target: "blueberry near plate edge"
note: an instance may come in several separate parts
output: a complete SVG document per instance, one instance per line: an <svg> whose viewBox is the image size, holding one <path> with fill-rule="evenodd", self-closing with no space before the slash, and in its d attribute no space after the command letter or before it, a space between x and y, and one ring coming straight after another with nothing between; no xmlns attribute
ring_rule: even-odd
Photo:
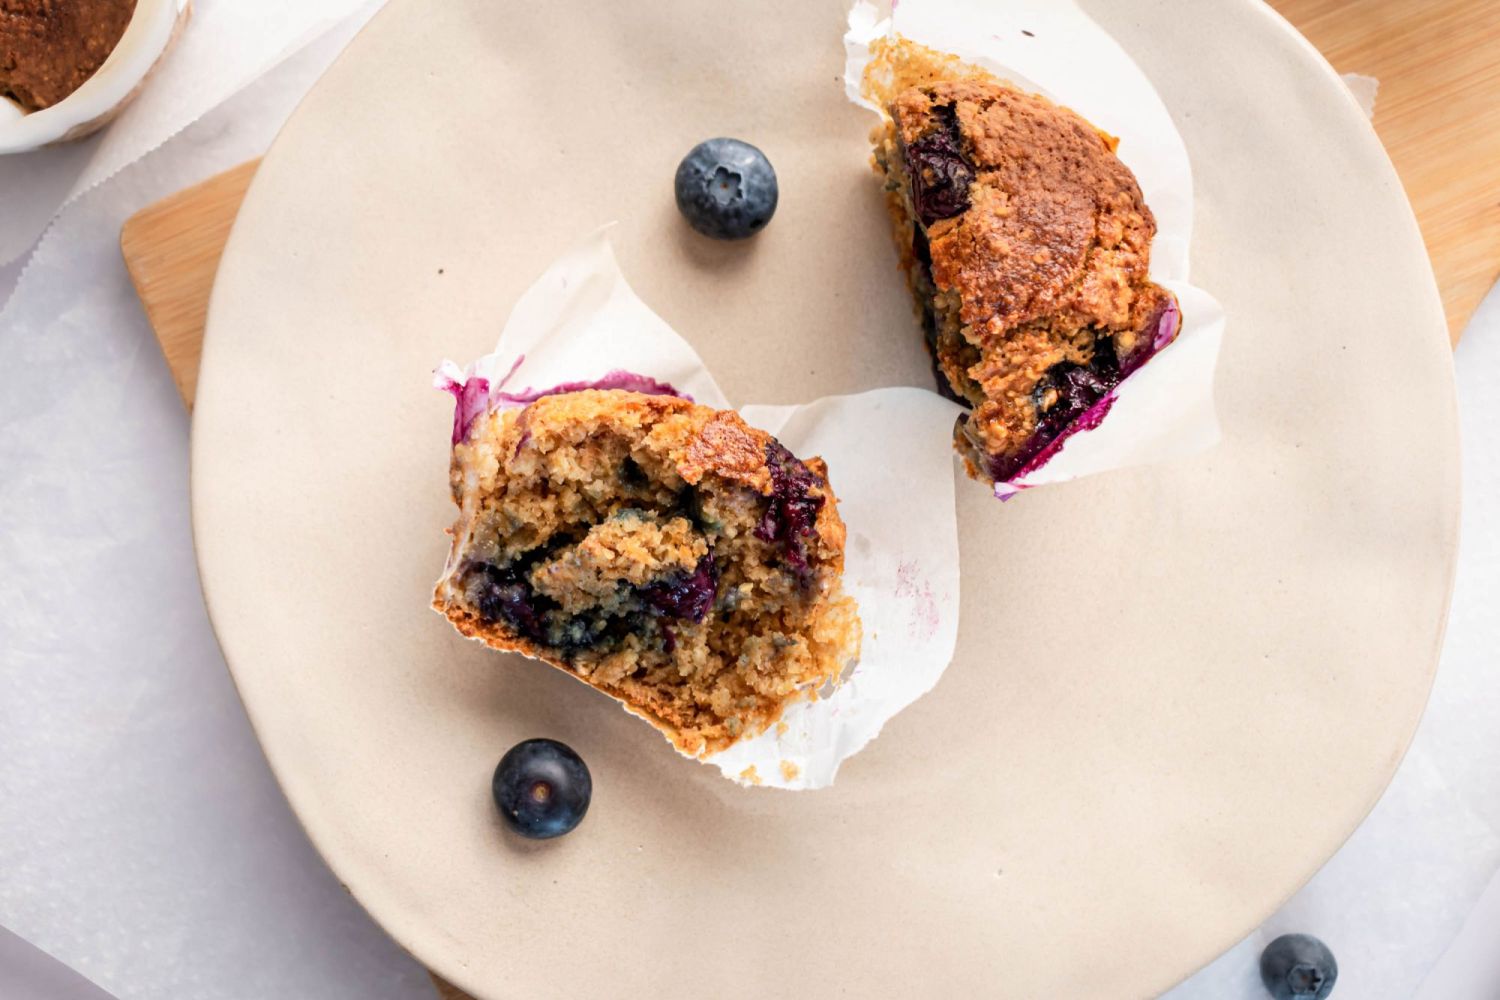
<svg viewBox="0 0 1500 1000"><path fill-rule="evenodd" d="M1308 934L1293 933L1280 936L1269 943L1260 956L1259 969L1262 982L1273 1000L1324 1000L1333 992L1338 976L1338 965L1330 949L1319 939Z"/></svg>
<svg viewBox="0 0 1500 1000"><path fill-rule="evenodd" d="M541 840L562 836L574 830L587 814L592 792L591 775L584 761L571 747L553 739L533 738L517 743L504 754L497 765L491 783L492 796L502 819L510 830L526 839Z"/></svg>
<svg viewBox="0 0 1500 1000"><path fill-rule="evenodd" d="M674 178L674 195L679 211L693 229L710 238L724 240L741 240L755 235L771 221L779 200L779 186L775 171L762 151L750 143L730 137L716 137L698 143L679 162Z"/></svg>

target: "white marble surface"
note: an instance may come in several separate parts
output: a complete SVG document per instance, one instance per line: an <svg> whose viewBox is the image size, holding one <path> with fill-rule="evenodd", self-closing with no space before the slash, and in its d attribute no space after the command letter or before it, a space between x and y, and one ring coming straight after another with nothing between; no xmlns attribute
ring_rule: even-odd
<svg viewBox="0 0 1500 1000"><path fill-rule="evenodd" d="M423 972L376 929L321 864L286 808L249 730L203 613L186 519L186 418L117 255L118 226L131 212L167 193L264 150L279 123L351 29L320 43L65 208L25 269L0 268L0 331L0 780L0 923L120 998L432 997ZM1260 1000L1254 960L1266 939L1291 928L1323 936L1342 960L1340 996L1356 1000L1485 1000L1500 995L1500 880L1500 741L1492 721L1500 715L1500 611L1500 431L1500 295L1491 294L1456 356L1466 451L1464 543L1447 646L1427 717L1391 789L1342 851L1261 929L1169 995L1174 1000ZM101 995L38 958L14 936L0 936L0 996L44 1000ZM1319 805L1299 795L1297 775L1288 775L1286 822Z"/></svg>

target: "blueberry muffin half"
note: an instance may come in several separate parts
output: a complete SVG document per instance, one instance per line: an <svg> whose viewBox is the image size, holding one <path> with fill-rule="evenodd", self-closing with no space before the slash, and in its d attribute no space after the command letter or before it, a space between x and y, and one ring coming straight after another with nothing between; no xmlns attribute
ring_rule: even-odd
<svg viewBox="0 0 1500 1000"><path fill-rule="evenodd" d="M434 606L462 633L498 648L542 659L616 698L660 729L683 753L710 754L774 724L787 704L835 680L858 656L861 631L855 603L841 588L845 531L821 459L798 460L772 437L745 424L739 416L671 396L615 390L587 390L543 397L523 407L494 410L472 420L452 450L451 491L459 510L446 570L435 591Z"/></svg>
<svg viewBox="0 0 1500 1000"><path fill-rule="evenodd" d="M884 176L897 244L915 296L942 392L971 408L956 422L955 444L971 476L993 483L1006 481L1041 462L1068 431L1102 416L1114 387L1175 337L1178 317L1174 298L1147 277L1155 222L1131 171L1115 155L1116 141L1075 113L972 71L965 79L928 81L900 90L889 104L886 125L875 134L875 166Z"/></svg>

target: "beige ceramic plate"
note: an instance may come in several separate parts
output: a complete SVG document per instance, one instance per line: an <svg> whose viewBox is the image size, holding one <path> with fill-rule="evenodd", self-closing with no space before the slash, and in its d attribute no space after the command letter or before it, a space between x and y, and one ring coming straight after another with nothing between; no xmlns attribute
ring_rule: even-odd
<svg viewBox="0 0 1500 1000"><path fill-rule="evenodd" d="M445 551L448 398L427 388L434 363L487 352L512 302L550 260L597 225L618 217L618 254L635 289L698 348L732 399L783 402L895 383L928 385L928 370L864 156L868 119L842 95L842 0L755 5L679 0L646 4L395 0L308 98L261 168L225 258L214 301L194 429L194 515L205 591L223 647L270 762L317 846L358 899L425 964L479 997L808 996L1138 997L1163 989L1245 933L1315 870L1368 812L1408 743L1433 675L1452 574L1458 499L1452 374L1438 299L1410 209L1375 137L1326 64L1267 8L1250 0L1089 4L1153 79L1184 133L1198 179L1194 280L1220 297L1231 320L1219 370L1225 444L1183 466L1128 471L1029 494L1003 507L970 482L959 484L965 587L957 658L935 691L903 714L822 793L745 790L674 754L655 732L561 673L464 643L426 606ZM778 218L750 246L706 245L677 220L670 192L675 161L699 138L742 135L765 147L783 179ZM534 848L502 836L487 790L493 763L512 742L541 734L569 741L589 761L597 789L587 821L568 839Z"/></svg>

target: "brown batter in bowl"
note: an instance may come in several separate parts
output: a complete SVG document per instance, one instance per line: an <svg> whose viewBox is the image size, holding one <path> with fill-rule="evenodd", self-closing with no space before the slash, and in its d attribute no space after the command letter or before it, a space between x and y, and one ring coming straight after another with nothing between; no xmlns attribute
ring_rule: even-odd
<svg viewBox="0 0 1500 1000"><path fill-rule="evenodd" d="M119 42L134 13L137 0L0 0L0 94L17 102L27 113L50 107L73 93L99 69Z"/></svg>

